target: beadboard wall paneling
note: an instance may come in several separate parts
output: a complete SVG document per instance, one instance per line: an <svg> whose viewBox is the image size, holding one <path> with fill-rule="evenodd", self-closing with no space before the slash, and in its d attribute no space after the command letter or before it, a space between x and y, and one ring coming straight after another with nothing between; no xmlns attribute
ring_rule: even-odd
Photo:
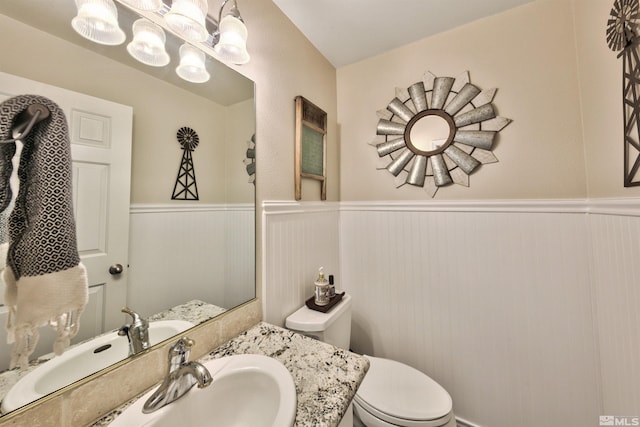
<svg viewBox="0 0 640 427"><path fill-rule="evenodd" d="M603 414L640 415L640 328L640 217L628 215L593 214L589 217L592 240L590 260L594 291L602 382Z"/></svg>
<svg viewBox="0 0 640 427"><path fill-rule="evenodd" d="M130 253L128 291L128 304L142 315L147 316L192 299L204 300L226 308L236 306L239 298L252 299L255 287L254 262L238 254L255 253L255 234L253 226L254 208L250 205L230 205L172 204L168 205L132 205L130 219ZM235 239L230 238L235 230L241 230L242 234L235 234ZM234 282L234 289L229 291L227 283Z"/></svg>
<svg viewBox="0 0 640 427"><path fill-rule="evenodd" d="M640 265L640 199L602 199L590 200L374 202L347 202L325 206L280 202L265 202L264 299L266 320L279 324L311 294L317 254L332 253L339 242L340 287L354 296L352 344L353 350L400 360L428 373L452 394L456 414L474 425L486 427L573 426L598 426L598 415L640 415L640 392L637 387L640 376ZM324 244L304 244L303 236Z"/></svg>
<svg viewBox="0 0 640 427"><path fill-rule="evenodd" d="M265 201L265 266L263 310L267 321L279 324L313 292L312 283L317 262L340 253L335 269L340 287L354 296L352 347L357 351L400 360L427 373L451 392L457 416L481 427L597 426L599 415L640 415L640 314L640 199L585 200L398 202L382 203L344 202L334 206Z"/></svg>
<svg viewBox="0 0 640 427"><path fill-rule="evenodd" d="M318 268L322 266L327 276L332 273L336 278L336 289L341 290L339 266L339 253L338 224L339 212L337 203L306 202L302 203L273 201L263 203L263 258L264 273L262 295L264 320L276 325L283 326L287 316L295 311L304 304L305 300L313 295Z"/></svg>
<svg viewBox="0 0 640 427"><path fill-rule="evenodd" d="M232 285L224 287L224 298L225 308L234 307L255 297L256 293L256 278L255 263L256 259L255 236L255 211L253 206L247 207L243 205L229 206L225 212L225 240L226 244L225 259L225 283ZM254 255L248 258L249 253Z"/></svg>
<svg viewBox="0 0 640 427"><path fill-rule="evenodd" d="M399 360L427 373L451 393L456 414L481 426L507 427L595 425L599 411L597 365L589 282L587 218L581 206L573 213L528 212L526 208L497 212L494 205L490 211L407 210L375 209L371 211L342 209L340 219L342 279L354 302L352 346L355 351Z"/></svg>

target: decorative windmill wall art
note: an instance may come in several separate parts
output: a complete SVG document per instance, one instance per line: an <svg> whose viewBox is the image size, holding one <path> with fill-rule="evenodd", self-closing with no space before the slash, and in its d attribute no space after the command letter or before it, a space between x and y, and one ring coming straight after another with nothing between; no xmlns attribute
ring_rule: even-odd
<svg viewBox="0 0 640 427"><path fill-rule="evenodd" d="M483 164L498 162L492 151L499 132L510 123L512 119L496 116L496 109L492 103L497 88L483 90L470 83L469 73L466 71L457 77L436 77L432 72L426 72L422 80L405 89L396 88L396 95L384 110L378 110L377 137L369 144L376 147L381 163L379 169L386 170L396 177L396 187L399 188L406 184L423 188L430 197L434 197L439 188L452 184L469 186L469 176Z"/></svg>
<svg viewBox="0 0 640 427"><path fill-rule="evenodd" d="M192 129L188 127L181 127L177 133L177 139L182 148L183 153L179 170L172 196L172 200L199 200L194 166L193 162L192 153L199 144L199 138L196 132Z"/></svg>
<svg viewBox="0 0 640 427"><path fill-rule="evenodd" d="M623 104L624 126L624 186L627 187L640 185L640 177L638 172L640 167L640 107L639 103L640 91L640 57L638 51L638 31L639 7L638 0L615 0L607 22L606 35L607 44L612 51L619 52L617 56L623 58Z"/></svg>
<svg viewBox="0 0 640 427"><path fill-rule="evenodd" d="M255 153L256 141L255 134L253 134L251 138L247 143L248 147L246 153L246 157L243 161L246 167L246 171L249 176L248 182L255 185L255 181L256 175L255 177L256 167L256 157Z"/></svg>

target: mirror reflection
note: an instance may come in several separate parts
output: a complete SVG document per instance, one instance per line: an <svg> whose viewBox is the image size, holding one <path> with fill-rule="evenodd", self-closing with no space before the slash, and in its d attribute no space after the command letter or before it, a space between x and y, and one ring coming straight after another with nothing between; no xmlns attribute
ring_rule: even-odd
<svg viewBox="0 0 640 427"><path fill-rule="evenodd" d="M166 67L150 67L132 59L124 46L100 46L85 40L72 30L70 23L77 12L74 0L3 0L0 4L0 23L6 36L0 43L0 52L5 59L0 70L0 101L16 95L31 93L45 95L63 108L69 122L74 170L74 212L77 220L79 253L90 277L89 303L82 316L74 345L135 324L133 316L120 312L125 305L150 323L165 320L184 320L196 325L255 297L255 189L245 166L255 129L254 83L212 58L205 59L210 80L200 85L183 81L175 71L179 64L178 47L184 42L167 33L167 50L171 61ZM177 131L185 126L196 131L200 142L192 153L193 179L197 181L198 200L174 200L170 199L183 165L183 149L177 138ZM32 357L30 370L51 355L53 335L43 329L39 345ZM25 372L10 369L0 374L0 399ZM132 40L132 25L138 17L120 6L117 13L128 41ZM0 332L0 372L8 368L9 349L4 332ZM126 333L115 337L130 351ZM6 307L0 307L0 322L6 322ZM149 328L151 343L167 336L153 337L154 327ZM115 149L102 159L94 151L101 154Z"/></svg>
<svg viewBox="0 0 640 427"><path fill-rule="evenodd" d="M441 153L451 144L455 135L455 125L451 116L442 110L431 109L425 110L415 115L407 124L404 137L408 148L416 154L428 156Z"/></svg>
<svg viewBox="0 0 640 427"><path fill-rule="evenodd" d="M412 127L410 137L412 144L418 149L427 152L437 150L448 138L450 131L448 123L441 117L435 115L431 116L425 116Z"/></svg>

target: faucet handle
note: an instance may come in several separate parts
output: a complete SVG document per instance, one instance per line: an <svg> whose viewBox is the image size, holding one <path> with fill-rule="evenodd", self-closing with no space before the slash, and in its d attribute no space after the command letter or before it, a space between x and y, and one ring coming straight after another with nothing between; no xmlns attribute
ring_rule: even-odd
<svg viewBox="0 0 640 427"><path fill-rule="evenodd" d="M172 371L181 365L188 362L191 347L195 344L194 340L185 336L183 336L170 347L168 355L169 367L169 371Z"/></svg>
<svg viewBox="0 0 640 427"><path fill-rule="evenodd" d="M195 344L195 341L189 337L183 336L170 347L170 352L175 354L182 353L186 353L190 352L191 347Z"/></svg>
<svg viewBox="0 0 640 427"><path fill-rule="evenodd" d="M124 306L121 310L121 312L125 313L131 316L134 324L144 323L145 322L140 316L140 315L128 307Z"/></svg>

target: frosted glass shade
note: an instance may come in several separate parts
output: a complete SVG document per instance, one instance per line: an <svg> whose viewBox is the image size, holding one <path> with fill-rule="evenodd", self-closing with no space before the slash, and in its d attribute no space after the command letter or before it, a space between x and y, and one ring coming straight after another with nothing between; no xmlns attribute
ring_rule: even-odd
<svg viewBox="0 0 640 427"><path fill-rule="evenodd" d="M126 38L125 33L119 28L116 7L112 0L75 0L76 6L78 11L77 16L72 19L71 24L74 30L82 36L94 42L105 45L118 45L124 42Z"/></svg>
<svg viewBox="0 0 640 427"><path fill-rule="evenodd" d="M189 41L196 42L200 42L205 41L208 37L208 33L206 29L205 22L208 7L207 6L206 0L173 0L172 5L169 12L164 15L165 20L171 29Z"/></svg>
<svg viewBox="0 0 640 427"><path fill-rule="evenodd" d="M248 62L250 58L246 48L246 42L248 34L246 27L242 21L234 16L230 15L226 15L221 21L219 27L220 35L219 42L214 46L214 51L221 60L237 64L244 64Z"/></svg>
<svg viewBox="0 0 640 427"><path fill-rule="evenodd" d="M176 70L177 74L184 80L195 83L203 83L209 80L210 76L205 67L205 54L200 50L188 44L184 44L179 48L180 59L180 63Z"/></svg>
<svg viewBox="0 0 640 427"><path fill-rule="evenodd" d="M120 0L138 10L151 11L157 11L161 9L163 5L162 0Z"/></svg>
<svg viewBox="0 0 640 427"><path fill-rule="evenodd" d="M147 65L157 67L165 66L170 62L170 58L165 49L166 36L162 28L146 19L142 18L135 21L132 27L134 39L127 46L127 50L132 57L141 62Z"/></svg>

